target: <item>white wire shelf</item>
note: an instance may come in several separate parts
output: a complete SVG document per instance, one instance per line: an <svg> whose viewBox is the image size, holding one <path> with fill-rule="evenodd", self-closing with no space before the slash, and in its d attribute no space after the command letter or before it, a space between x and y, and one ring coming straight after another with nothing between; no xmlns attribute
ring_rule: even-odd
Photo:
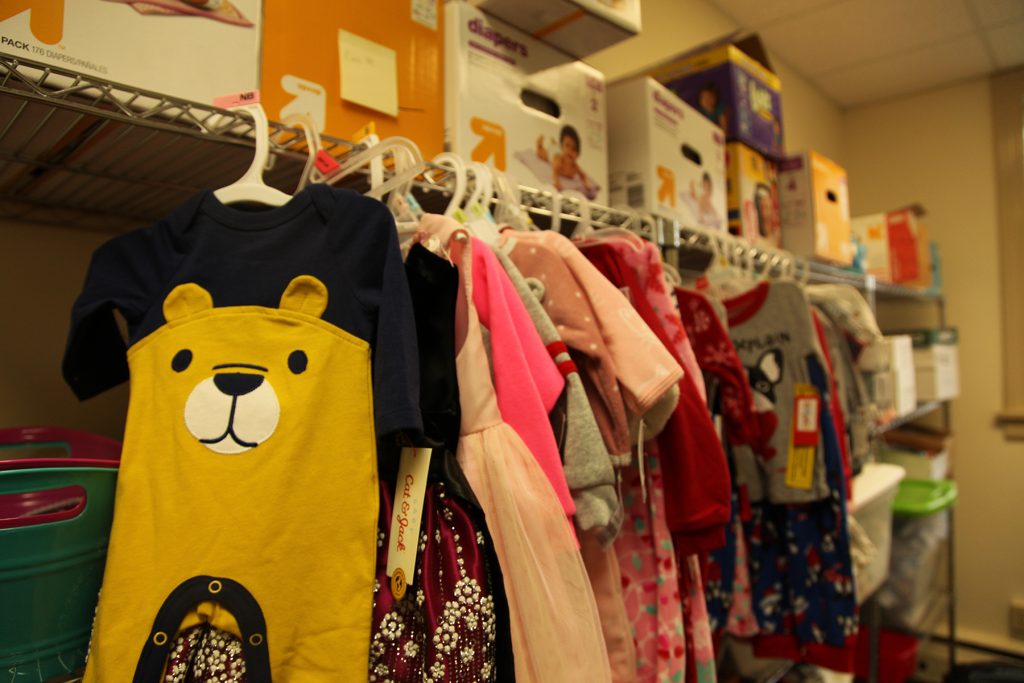
<svg viewBox="0 0 1024 683"><path fill-rule="evenodd" d="M837 267L833 265L817 262L811 262L811 282L850 285L864 292L873 292L876 297L887 299L902 299L937 300L941 299L941 293L932 289L919 289L891 283L881 282L868 275Z"/></svg>
<svg viewBox="0 0 1024 683"><path fill-rule="evenodd" d="M223 186L239 177L252 158L252 120L242 114L94 78L0 53L0 216L114 232L159 218L190 195L202 189ZM306 158L306 144L303 132L271 122L271 148L273 165L264 176L269 184L286 190L293 189ZM325 136L322 142L325 150L339 159L354 148L355 144Z"/></svg>
<svg viewBox="0 0 1024 683"><path fill-rule="evenodd" d="M0 217L115 233L155 221L196 192L235 181L251 161L253 122L243 114L107 81L64 69L0 53ZM809 281L849 284L872 296L939 300L936 293L874 282L873 278L819 263L810 263L781 251L742 245L733 239L740 258L757 271L781 272L783 262L793 262L798 273L808 272ZM661 217L641 216L632 210L591 204L589 208L592 227L629 227L666 248L714 250L709 234ZM290 193L294 190L308 153L303 132L271 121L271 166L265 173L266 183ZM581 219L582 203L570 197L558 198L553 190L519 187L523 208L541 227L550 227L556 209L566 232ZM452 173L432 164L413 187L425 209L442 212L451 194ZM339 161L361 146L324 135L322 147ZM355 175L345 185L361 191L369 185L365 176Z"/></svg>
<svg viewBox="0 0 1024 683"><path fill-rule="evenodd" d="M944 401L934 401L920 404L917 408L910 412L896 417L882 425L878 426L874 431L875 435L879 435L908 424L933 413L943 405Z"/></svg>

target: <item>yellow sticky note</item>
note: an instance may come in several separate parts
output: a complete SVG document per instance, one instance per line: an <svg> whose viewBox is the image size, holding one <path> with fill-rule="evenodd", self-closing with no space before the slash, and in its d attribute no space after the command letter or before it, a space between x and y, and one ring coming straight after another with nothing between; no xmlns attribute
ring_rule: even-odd
<svg viewBox="0 0 1024 683"><path fill-rule="evenodd" d="M341 99L394 116L398 116L398 86L396 52L392 49L343 30L339 29L338 42L341 67L340 71Z"/></svg>

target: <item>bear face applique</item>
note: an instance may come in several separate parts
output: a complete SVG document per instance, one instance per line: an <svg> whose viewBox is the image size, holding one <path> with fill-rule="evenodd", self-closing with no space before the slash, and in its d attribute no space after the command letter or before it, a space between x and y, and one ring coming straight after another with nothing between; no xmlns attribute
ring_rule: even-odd
<svg viewBox="0 0 1024 683"><path fill-rule="evenodd" d="M284 410L303 413L316 403L316 397L306 393L323 384L308 380L325 366L324 351L331 347L320 339L327 324L319 318L327 307L328 293L324 284L312 276L299 276L292 280L281 297L279 308L241 307L215 308L210 294L195 282L178 285L167 296L162 307L167 324L162 330L157 344L145 351L154 358L161 404L179 414L187 434L207 452L228 456L250 453L278 433ZM283 396L290 397L285 408Z"/></svg>
<svg viewBox="0 0 1024 683"><path fill-rule="evenodd" d="M276 334L273 343L237 347L228 358L209 353L200 339L187 342L170 357L169 368L183 380L194 384L184 404L184 425L196 440L215 453L229 455L244 453L266 441L273 435L278 425L281 407L273 381L285 373L300 375L309 367L308 354L301 348L302 340L297 338L290 347ZM320 281L310 276L300 276L291 282L282 297L279 310L298 312L319 319L327 305L327 290ZM215 310L209 293L194 282L177 286L165 300L163 308L168 323Z"/></svg>

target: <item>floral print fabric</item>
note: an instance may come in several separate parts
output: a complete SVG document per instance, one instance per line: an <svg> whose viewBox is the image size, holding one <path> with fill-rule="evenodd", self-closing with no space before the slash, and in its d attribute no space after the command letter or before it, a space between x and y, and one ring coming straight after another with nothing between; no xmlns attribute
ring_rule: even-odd
<svg viewBox="0 0 1024 683"><path fill-rule="evenodd" d="M626 520L615 543L622 577L623 595L627 612L632 623L637 656L637 680L641 683L680 683L685 680L685 645L679 576L672 539L665 520L664 505L664 488L655 441L646 443L647 452L643 454L645 471L641 471L635 462L623 471L623 502ZM641 485L641 476L645 478L645 485Z"/></svg>
<svg viewBox="0 0 1024 683"><path fill-rule="evenodd" d="M243 655L241 640L233 634L215 627L208 623L202 623L183 631L179 634L169 655L163 683L206 683L210 682L245 683L246 677L246 667Z"/></svg>

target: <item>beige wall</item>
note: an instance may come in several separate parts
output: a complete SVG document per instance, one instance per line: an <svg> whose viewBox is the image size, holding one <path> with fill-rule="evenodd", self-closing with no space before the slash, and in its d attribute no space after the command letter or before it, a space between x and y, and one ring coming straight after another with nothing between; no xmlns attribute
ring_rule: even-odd
<svg viewBox="0 0 1024 683"><path fill-rule="evenodd" d="M739 27L736 23L708 0L642 0L643 31L640 35L596 54L585 60L604 73L609 81L634 73L715 38L728 34ZM841 163L843 159L842 113L839 107L786 65L774 59L773 66L783 82L783 119L787 150L800 151L812 148Z"/></svg>
<svg viewBox="0 0 1024 683"><path fill-rule="evenodd" d="M0 290L3 294L4 321L0 330L0 426L55 425L78 428L120 438L126 410L127 390L123 387L85 402L76 399L61 377L61 363L73 301L81 287L91 254L108 236L83 231L0 221Z"/></svg>
<svg viewBox="0 0 1024 683"><path fill-rule="evenodd" d="M992 422L1002 398L1001 311L992 125L989 81L985 79L845 112L843 122L846 165L849 173L853 215L883 210L919 200L929 211L928 228L941 246L948 321L960 329L961 397L951 406L955 436L955 473L962 495L956 512L959 637L1024 652L1024 642L1007 638L1008 605L1011 596L1024 596L1024 536L1020 528L1024 505L1020 490L1024 477L1024 444L1005 442Z"/></svg>

